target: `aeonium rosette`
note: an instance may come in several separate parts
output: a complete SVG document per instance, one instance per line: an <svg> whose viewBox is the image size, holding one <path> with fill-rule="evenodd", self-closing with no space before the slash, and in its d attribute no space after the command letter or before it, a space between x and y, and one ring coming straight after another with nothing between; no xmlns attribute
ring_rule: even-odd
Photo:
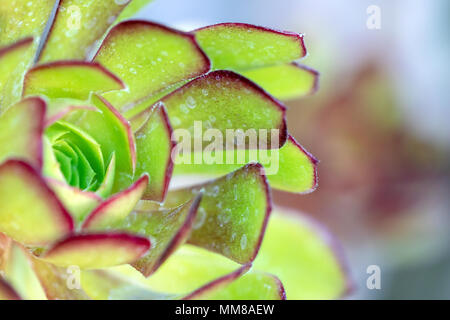
<svg viewBox="0 0 450 320"><path fill-rule="evenodd" d="M11 7L0 9L0 217L0 298L99 299L195 299L282 299L286 297L285 287L289 298L336 298L347 289L347 278L339 257L317 227L298 216L274 215L269 219L272 208L269 186L288 192L305 193L314 190L317 183L316 160L287 133L284 105L279 101L312 93L317 85L317 72L293 62L306 55L302 36L245 24L232 23L209 26L186 33L151 22L134 20L120 21L133 13L143 2L95 1L85 6L73 0L59 2L47 36L41 36L55 1L40 2L38 11L31 1L15 0ZM224 149L216 158L245 156L247 164L218 161L211 163L177 163L174 158L178 140L173 136L176 129L192 133L196 122L224 135L231 129L277 130L279 134L268 139L269 153L277 153L277 171L267 176L258 154L250 160L248 147L241 150ZM168 191L172 174L180 176L207 176L215 179L199 185ZM74 9L80 22L74 26ZM189 135L190 143L195 144L195 138Z"/></svg>

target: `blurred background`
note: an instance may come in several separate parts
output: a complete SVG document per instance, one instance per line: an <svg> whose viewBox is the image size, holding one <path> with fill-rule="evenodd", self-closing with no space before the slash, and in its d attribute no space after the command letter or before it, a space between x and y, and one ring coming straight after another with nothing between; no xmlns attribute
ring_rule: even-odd
<svg viewBox="0 0 450 320"><path fill-rule="evenodd" d="M310 195L294 195L276 192L274 198L278 205L305 212L328 226L341 241L349 261L355 288L347 299L450 299L450 196L449 175L450 130L449 91L450 76L449 57L450 0L347 0L343 1L323 0L156 0L139 13L139 17L152 20L185 30L222 22L244 22L304 33L309 55L301 62L321 72L319 92L313 96L288 102L288 123L291 134L321 161L319 165L319 188ZM367 289L366 282L368 276L367 269L372 264L381 269L381 289ZM373 21L375 11L379 12L378 23Z"/></svg>

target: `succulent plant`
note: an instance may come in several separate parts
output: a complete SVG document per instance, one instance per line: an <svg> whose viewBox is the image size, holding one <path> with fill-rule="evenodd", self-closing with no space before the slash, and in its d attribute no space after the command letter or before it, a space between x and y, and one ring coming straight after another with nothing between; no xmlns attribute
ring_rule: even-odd
<svg viewBox="0 0 450 320"><path fill-rule="evenodd" d="M317 86L318 73L293 61L306 56L303 36L240 23L217 24L185 33L151 22L126 19L148 1L59 1L11 0L9 5L0 7L0 211L0 298L49 299L272 299L337 298L348 289L348 277L334 243L320 228L296 214L272 213L270 187L293 193L308 193L317 187L316 160L287 133L285 106L279 101L312 93ZM253 158L249 149L230 150L226 145L224 151L215 153L216 160L244 156L248 163L176 163L175 130L193 131L196 122L225 135L228 129L278 130L279 134L271 137L265 149L268 154L276 154L279 164L275 173L266 176L259 153ZM207 176L213 180L190 187L168 190L172 175L182 177ZM188 141L197 144L195 136ZM196 151L189 155L195 161Z"/></svg>

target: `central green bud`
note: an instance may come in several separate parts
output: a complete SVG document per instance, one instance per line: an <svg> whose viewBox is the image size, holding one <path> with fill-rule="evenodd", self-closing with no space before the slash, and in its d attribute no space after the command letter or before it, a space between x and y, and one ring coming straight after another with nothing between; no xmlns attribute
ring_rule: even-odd
<svg viewBox="0 0 450 320"><path fill-rule="evenodd" d="M67 183L82 190L91 191L96 191L105 177L105 167L100 145L88 134L82 130L66 122L60 121L47 128L46 134L54 153L55 159L59 165L60 171Z"/></svg>

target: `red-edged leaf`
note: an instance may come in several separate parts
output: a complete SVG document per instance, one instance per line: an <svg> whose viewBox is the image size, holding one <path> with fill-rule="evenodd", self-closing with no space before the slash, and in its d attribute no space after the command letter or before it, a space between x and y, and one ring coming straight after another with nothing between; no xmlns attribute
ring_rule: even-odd
<svg viewBox="0 0 450 320"><path fill-rule="evenodd" d="M271 211L271 201L269 187L262 166L258 164L250 164L224 177L204 185L169 192L165 206L170 206L185 201L197 193L203 191L203 198L193 227L193 231L189 239L190 243L224 255L229 258L242 264L250 262L255 258L261 244L269 215Z"/></svg>
<svg viewBox="0 0 450 320"><path fill-rule="evenodd" d="M44 95L50 98L70 98L84 100L88 99L90 92L104 93L108 91L124 89L125 85L119 78L99 64L79 61L60 61L33 67L26 75L24 81L24 96L37 95Z"/></svg>
<svg viewBox="0 0 450 320"><path fill-rule="evenodd" d="M152 95L165 88L180 81L198 76L209 70L209 61L200 49L191 34L184 33L158 24L144 21L125 21L112 28L94 59L119 76L129 87L129 91L106 94L105 97L116 107L123 111L123 106L131 102L135 102Z"/></svg>
<svg viewBox="0 0 450 320"><path fill-rule="evenodd" d="M194 31L196 39L211 60L214 69L238 69L242 70L271 65L289 62L307 55L303 40L303 35L290 32L279 31L249 24L239 23L222 23L205 27Z"/></svg>
<svg viewBox="0 0 450 320"><path fill-rule="evenodd" d="M201 197L201 196L177 208L155 212L137 212L128 220L131 225L129 228L137 232L145 228L145 234L155 241L153 241L154 245L153 249L146 255L133 264L134 267L147 277L157 270L170 255L173 252L186 241L190 234L194 220L196 216Z"/></svg>
<svg viewBox="0 0 450 320"><path fill-rule="evenodd" d="M287 136L285 113L285 107L254 83L234 72L221 70L212 72L193 80L162 99L168 111L170 122L174 129L186 129L191 137L190 143L195 146L196 140L203 138L203 131L213 128L221 132L223 139L215 142L228 148L227 143L235 143L227 138L227 129L241 130L246 134L249 129L258 138L257 145L251 147L256 149L265 138L266 148L272 147L277 148L285 143ZM278 130L278 134L272 135L272 129ZM195 124L201 124L201 129L196 128ZM206 146L212 142L202 142ZM266 131L261 133L261 129Z"/></svg>
<svg viewBox="0 0 450 320"><path fill-rule="evenodd" d="M44 244L55 240L72 231L74 223L70 215L66 210L38 172L27 163L17 160L9 160L0 166L0 232L3 232L10 237L20 242L35 245Z"/></svg>
<svg viewBox="0 0 450 320"><path fill-rule="evenodd" d="M0 277L0 300L21 300L20 296L17 293L6 280L5 281L1 275Z"/></svg>
<svg viewBox="0 0 450 320"><path fill-rule="evenodd" d="M184 297L183 299L186 300L204 299L204 297L209 295L211 292L219 290L225 287L247 272L251 268L251 264L247 264L232 272L226 275L214 280Z"/></svg>
<svg viewBox="0 0 450 320"><path fill-rule="evenodd" d="M141 198L147 186L149 179L147 175L144 175L127 189L120 192L114 195L102 203L94 210L91 213L84 222L82 228L90 230L100 230L118 221L120 221L128 216L134 208L137 203Z"/></svg>
<svg viewBox="0 0 450 320"><path fill-rule="evenodd" d="M102 198L93 192L85 191L79 189L71 186L63 182L54 179L46 178L47 183L53 190L60 200L69 211L74 218L75 222L79 223L83 221L87 214L91 212L95 207L99 205L102 200Z"/></svg>
<svg viewBox="0 0 450 320"><path fill-rule="evenodd" d="M46 104L41 98L30 98L22 101L10 108L0 116L0 163L9 158L13 158L22 159L28 162L37 168L41 168L43 155L42 136L44 128L44 124L46 108Z"/></svg>
<svg viewBox="0 0 450 320"><path fill-rule="evenodd" d="M104 159L110 159L115 153L115 179L112 192L117 192L125 189L129 187L133 180L136 163L136 149L133 132L128 121L107 101L103 98L94 94L91 98L92 102L99 109L95 111L87 110L81 110L70 113L64 120L73 124L87 133L92 137L100 144Z"/></svg>
<svg viewBox="0 0 450 320"><path fill-rule="evenodd" d="M90 300L89 296L81 289L81 282L80 278L81 274L81 270L75 266L64 268L59 267L36 258L32 258L32 266L48 300Z"/></svg>
<svg viewBox="0 0 450 320"><path fill-rule="evenodd" d="M58 5L55 17L47 38L39 58L40 62L74 59L83 60L88 56L93 45L95 47L96 41L100 40L109 27L115 22L116 18L127 5L131 1L110 0L94 1L88 2L81 0L61 0Z"/></svg>
<svg viewBox="0 0 450 320"><path fill-rule="evenodd" d="M152 108L151 113L143 125L135 133L137 156L136 176L146 173L150 176L150 181L143 195L144 199L156 201L163 201L166 195L173 169L172 152L174 145L172 139L172 129L168 119L164 104L157 104Z"/></svg>
<svg viewBox="0 0 450 320"><path fill-rule="evenodd" d="M107 233L103 234L95 234L73 235L57 243L42 256L43 259L56 265L68 267L74 265L84 269L101 268L129 263L133 262L143 256L150 248L150 241L146 238L136 236L123 233Z"/></svg>

